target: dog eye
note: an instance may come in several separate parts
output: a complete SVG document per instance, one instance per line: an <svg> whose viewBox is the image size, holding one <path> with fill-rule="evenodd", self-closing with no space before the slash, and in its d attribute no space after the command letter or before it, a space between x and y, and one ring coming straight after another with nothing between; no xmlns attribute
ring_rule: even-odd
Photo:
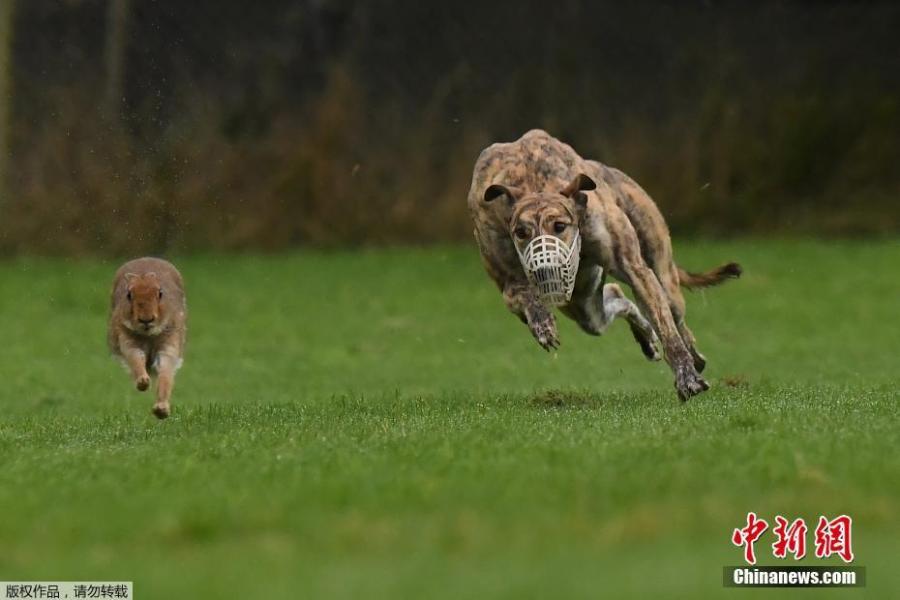
<svg viewBox="0 0 900 600"><path fill-rule="evenodd" d="M515 232L516 237L520 239L524 239L526 238L528 234L527 229L523 226L519 225L521 226L516 227Z"/></svg>
<svg viewBox="0 0 900 600"><path fill-rule="evenodd" d="M562 233L565 231L568 226L568 224L564 222L560 222L558 221L554 223L554 232L558 234Z"/></svg>
<svg viewBox="0 0 900 600"><path fill-rule="evenodd" d="M132 301L132 294L130 290L128 291L127 292L126 297L128 301Z"/></svg>
<svg viewBox="0 0 900 600"><path fill-rule="evenodd" d="M163 295L163 291L161 290L159 290L158 294L158 298L161 299L162 299Z"/></svg>

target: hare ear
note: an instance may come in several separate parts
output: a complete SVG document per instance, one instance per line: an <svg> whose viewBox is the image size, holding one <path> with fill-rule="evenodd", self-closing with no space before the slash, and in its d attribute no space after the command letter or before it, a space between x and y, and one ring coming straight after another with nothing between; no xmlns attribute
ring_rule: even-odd
<svg viewBox="0 0 900 600"><path fill-rule="evenodd" d="M501 184L491 184L485 191L483 198L484 202L489 203L491 202L500 196L505 195L508 203L511 205L518 201L521 196L521 192L518 188L505 186Z"/></svg>
<svg viewBox="0 0 900 600"><path fill-rule="evenodd" d="M579 192L595 190L597 186L595 182L588 176L580 172L561 192L561 194L567 197L572 197Z"/></svg>
<svg viewBox="0 0 900 600"><path fill-rule="evenodd" d="M134 279L138 277L138 275L134 273L124 273L124 278L126 282L126 283L130 284Z"/></svg>
<svg viewBox="0 0 900 600"><path fill-rule="evenodd" d="M152 272L146 272L144 275L146 278L154 280L158 280L158 276L156 272L150 271Z"/></svg>

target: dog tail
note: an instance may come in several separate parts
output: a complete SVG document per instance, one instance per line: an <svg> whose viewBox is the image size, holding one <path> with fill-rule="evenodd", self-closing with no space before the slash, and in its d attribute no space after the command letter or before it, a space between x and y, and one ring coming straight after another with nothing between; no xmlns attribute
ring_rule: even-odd
<svg viewBox="0 0 900 600"><path fill-rule="evenodd" d="M690 289L703 288L718 285L725 282L730 279L739 278L743 271L742 267L737 263L732 262L718 267L706 273L693 273L686 271L680 267L677 267L679 282L681 286Z"/></svg>

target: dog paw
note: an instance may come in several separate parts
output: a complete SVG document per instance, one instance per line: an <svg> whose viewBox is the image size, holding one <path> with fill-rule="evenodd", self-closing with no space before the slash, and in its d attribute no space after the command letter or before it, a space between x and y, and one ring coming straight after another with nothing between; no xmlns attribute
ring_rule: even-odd
<svg viewBox="0 0 900 600"><path fill-rule="evenodd" d="M662 358L662 354L660 350L660 341L656 333L652 331L652 338L649 340L644 340L641 344L642 351L643 351L646 358L651 361L660 361Z"/></svg>
<svg viewBox="0 0 900 600"><path fill-rule="evenodd" d="M145 374L138 377L135 381L135 386L138 391L145 391L149 388L150 384L150 379L149 375Z"/></svg>
<svg viewBox="0 0 900 600"><path fill-rule="evenodd" d="M533 321L529 326L534 337L541 347L548 351L558 348L560 344L558 337L555 320L552 314L548 312L539 320Z"/></svg>
<svg viewBox="0 0 900 600"><path fill-rule="evenodd" d="M629 323L632 335L639 346L644 356L650 361L661 361L662 355L659 349L661 345L658 337L654 331L650 330L648 335L646 330L638 327L631 323Z"/></svg>
<svg viewBox="0 0 900 600"><path fill-rule="evenodd" d="M151 413L159 419L163 419L167 418L170 414L170 406L167 404L156 403L154 406Z"/></svg>
<svg viewBox="0 0 900 600"><path fill-rule="evenodd" d="M692 366L689 368L679 369L677 372L675 386L680 399L684 401L709 389L709 385Z"/></svg>
<svg viewBox="0 0 900 600"><path fill-rule="evenodd" d="M698 373L702 373L705 368L707 363L704 355L696 351L693 356L693 360L695 368Z"/></svg>

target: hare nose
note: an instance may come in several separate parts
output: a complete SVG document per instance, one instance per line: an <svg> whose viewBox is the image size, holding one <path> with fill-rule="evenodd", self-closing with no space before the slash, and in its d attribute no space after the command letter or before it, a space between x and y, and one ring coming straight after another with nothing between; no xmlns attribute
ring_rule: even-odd
<svg viewBox="0 0 900 600"><path fill-rule="evenodd" d="M137 319L143 324L146 325L151 323L155 320L153 316L149 318L141 318Z"/></svg>

